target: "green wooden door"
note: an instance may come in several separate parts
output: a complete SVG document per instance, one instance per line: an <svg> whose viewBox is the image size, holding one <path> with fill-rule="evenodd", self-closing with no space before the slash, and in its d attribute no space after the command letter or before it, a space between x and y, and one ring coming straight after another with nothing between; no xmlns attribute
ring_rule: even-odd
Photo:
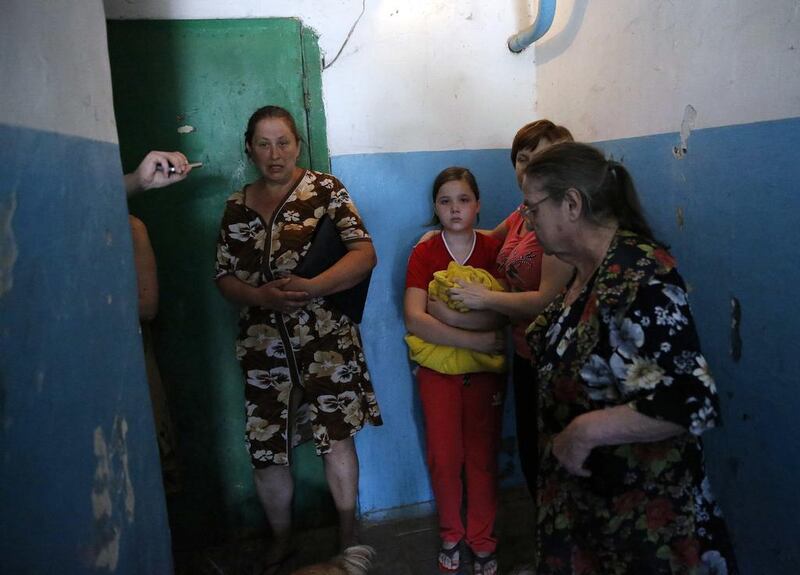
<svg viewBox="0 0 800 575"><path fill-rule="evenodd" d="M249 114L264 104L284 105L294 116L304 141L301 165L319 170L329 170L317 38L296 19L248 20L158 21L109 21L108 37L115 107L123 166L130 172L150 149L181 150L191 160L205 163L183 183L137 196L131 202L131 211L145 221L157 257L160 287L160 308L155 327L157 356L174 421L183 473L182 490L168 499L174 542L178 548L207 544L257 531L265 525L253 486L249 461L244 445L243 383L234 352L237 309L223 300L212 281L218 226L227 196L258 176L245 157L243 136ZM299 525L313 526L333 522L335 514L319 460L309 443L297 450L295 463L295 514Z"/></svg>

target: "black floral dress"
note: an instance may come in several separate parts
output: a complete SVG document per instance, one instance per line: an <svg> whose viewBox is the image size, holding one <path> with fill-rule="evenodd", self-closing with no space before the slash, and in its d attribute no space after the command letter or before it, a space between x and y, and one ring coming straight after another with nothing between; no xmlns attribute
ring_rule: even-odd
<svg viewBox="0 0 800 575"><path fill-rule="evenodd" d="M559 574L637 575L642 574L733 574L738 572L727 532L719 507L715 504L704 468L700 434L718 423L718 400L714 383L700 349L683 282L669 253L650 241L623 230L617 234L600 268L574 304L565 308L562 293L529 328L528 335L539 380L540 473L537 487L538 575ZM595 448L586 462L593 476L584 478L568 474L551 453L552 438L582 413L626 404L644 415L682 425L690 432L662 441Z"/></svg>
<svg viewBox="0 0 800 575"><path fill-rule="evenodd" d="M288 464L292 446L313 436L318 454L329 452L331 441L349 438L366 424L380 425L382 421L362 349L358 326L322 297L318 297L302 308L291 313L282 313L259 307L244 307L241 312L236 351L245 380L246 420L246 441L254 468ZM334 176L307 170L298 183L281 202L268 223L245 204L246 188L233 194L227 201L217 246L216 279L229 274L252 286L258 286L293 272L309 248L319 219L327 215L335 222L344 243L371 240L347 191ZM296 388L302 391L302 401L294 414L289 411L291 391Z"/></svg>

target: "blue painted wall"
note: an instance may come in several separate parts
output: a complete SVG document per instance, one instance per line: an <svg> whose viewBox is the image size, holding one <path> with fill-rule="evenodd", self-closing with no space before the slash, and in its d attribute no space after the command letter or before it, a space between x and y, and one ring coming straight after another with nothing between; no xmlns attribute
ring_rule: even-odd
<svg viewBox="0 0 800 575"><path fill-rule="evenodd" d="M99 564L110 567L116 553L115 574L170 573L172 566L161 477L138 326L136 288L118 145L0 125L0 213L14 213L0 232L4 242L1 252L9 256L13 244L18 258L3 258L3 275L14 283L0 298L0 554L3 573L97 573Z"/></svg>
<svg viewBox="0 0 800 575"><path fill-rule="evenodd" d="M688 140L688 153L678 161L671 151L680 142L678 133L604 142L600 145L631 169L655 232L670 245L691 288L690 297L699 332L722 398L723 428L707 434L706 445L710 475L735 539L743 573L795 575L800 565L800 496L797 489L800 466L797 415L800 410L798 387L800 326L795 290L800 283L800 261L797 257L800 167L800 118L693 131ZM742 357L736 362L730 354L731 297L741 301ZM678 225L677 209L683 210L683 226Z"/></svg>
<svg viewBox="0 0 800 575"><path fill-rule="evenodd" d="M800 335L792 287L800 284L796 253L799 173L800 118L695 131L688 139L688 153L678 161L671 150L680 143L678 133L604 142L597 144L631 169L656 234L671 245L691 290L691 299L703 345L719 384L725 426L706 435L710 473L733 532L744 573L794 574L800 561L796 532L800 524L800 499L795 488L800 471L800 445L796 440L796 414L800 409L800 395L795 392L800 356L796 351ZM431 498L424 461L418 400L403 342L402 301L406 258L430 216L430 184L440 168L461 164L474 170L482 190L481 226L492 227L518 204L519 194L506 150L337 156L332 159L332 171L346 183L371 231L379 255L362 328L368 360L386 423L382 428L368 429L357 436L361 465L361 510L369 517L378 519L404 513L403 505L424 512ZM730 355L731 296L741 301L743 354L737 363ZM512 449L502 455L507 485L520 482ZM505 424L506 446L512 446L513 416L508 409ZM678 223L677 209L682 210L682 224Z"/></svg>

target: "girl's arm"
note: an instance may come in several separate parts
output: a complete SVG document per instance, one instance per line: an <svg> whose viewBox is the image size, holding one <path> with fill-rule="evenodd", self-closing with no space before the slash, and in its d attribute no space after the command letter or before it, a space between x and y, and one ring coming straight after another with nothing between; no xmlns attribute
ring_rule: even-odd
<svg viewBox="0 0 800 575"><path fill-rule="evenodd" d="M512 292L504 292L492 291L479 284L463 284L463 287L451 289L449 294L452 299L463 302L466 306L473 310L491 310L505 315L513 319L531 320L535 318L556 296L566 285L573 273L573 267L565 263L553 256L543 255L540 286L538 290L534 291Z"/></svg>
<svg viewBox="0 0 800 575"><path fill-rule="evenodd" d="M428 294L424 289L410 287L405 290L404 303L404 315L406 327L410 333L419 337L430 343L470 349L486 353L501 353L505 348L505 343L501 332L488 330L484 331L471 331L450 326L440 321L427 312Z"/></svg>
<svg viewBox="0 0 800 575"><path fill-rule="evenodd" d="M503 328L508 322L507 317L496 312L487 310L481 311L472 311L462 312L452 309L444 302L436 298L429 296L427 306L427 312L441 322L453 327L476 331L494 330Z"/></svg>

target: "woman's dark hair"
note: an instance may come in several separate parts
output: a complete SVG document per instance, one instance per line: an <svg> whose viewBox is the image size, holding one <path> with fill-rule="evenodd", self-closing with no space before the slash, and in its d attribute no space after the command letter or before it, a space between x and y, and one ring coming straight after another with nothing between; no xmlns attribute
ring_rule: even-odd
<svg viewBox="0 0 800 575"><path fill-rule="evenodd" d="M525 170L526 180L535 180L541 185L544 192L555 200L561 201L569 189L577 189L583 200L582 217L596 224L603 225L611 218L617 219L620 228L628 230L655 241L650 227L645 217L631 176L623 165L613 160L607 160L599 150L586 144L570 142L565 142L551 146L535 156Z"/></svg>
<svg viewBox="0 0 800 575"><path fill-rule="evenodd" d="M554 124L551 120L542 119L527 124L520 129L515 136L512 144L511 153L511 159L512 165L516 165L516 158L519 151L527 149L535 149L543 138L552 144L566 141L570 142L574 141L572 135L568 129L562 126Z"/></svg>
<svg viewBox="0 0 800 575"><path fill-rule="evenodd" d="M476 179L470 170L466 168L457 166L453 166L445 169L440 172L435 179L432 188L432 198L434 205L441 187L445 184L452 181L464 181L470 188L475 196L476 200L480 200L480 191ZM434 210L433 218L427 225L439 225L440 221Z"/></svg>
<svg viewBox="0 0 800 575"><path fill-rule="evenodd" d="M269 118L279 118L284 120L288 125L298 144L302 141L298 132L294 118L289 111L284 108L277 106L269 105L257 109L251 116L248 121L247 128L245 134L245 144L252 144L252 140L256 126L261 120Z"/></svg>

